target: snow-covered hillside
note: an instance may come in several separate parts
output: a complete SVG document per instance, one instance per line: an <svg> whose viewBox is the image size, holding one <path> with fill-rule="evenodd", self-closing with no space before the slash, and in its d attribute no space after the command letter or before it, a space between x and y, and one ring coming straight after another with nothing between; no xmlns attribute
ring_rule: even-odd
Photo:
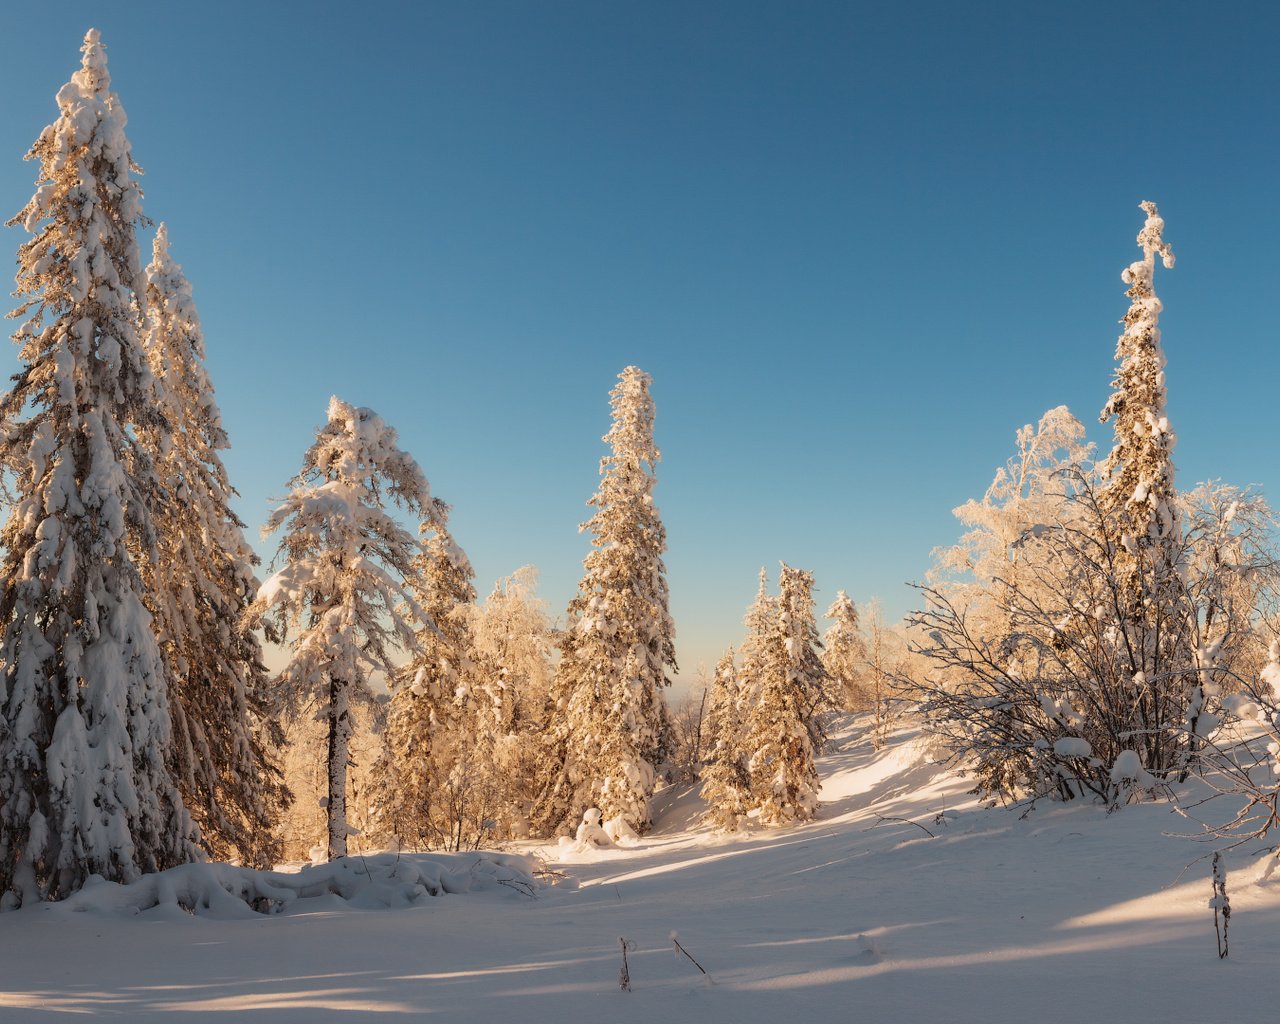
<svg viewBox="0 0 1280 1024"><path fill-rule="evenodd" d="M568 877L531 899L514 886L486 884L386 912L358 909L335 895L293 901L284 914L230 920L174 913L171 906L131 916L93 900L0 913L0 1021L48 1021L62 1014L150 1019L282 1022L403 1017L478 1022L697 1021L701 1024L782 1020L1099 1021L1267 1019L1280 997L1280 884L1258 885L1259 862L1237 854L1232 861L1230 958L1217 959L1210 898L1208 849L1169 834L1191 828L1164 803L1133 806L1108 816L1102 808L1043 803L1026 815L981 806L909 736L877 755L850 723L820 762L824 801L819 820L807 826L728 837L700 828L697 796L674 788L658 794L656 832L634 847L579 854L549 865ZM620 938L628 939L631 992L619 990ZM709 980L671 944L672 932L709 973Z"/></svg>

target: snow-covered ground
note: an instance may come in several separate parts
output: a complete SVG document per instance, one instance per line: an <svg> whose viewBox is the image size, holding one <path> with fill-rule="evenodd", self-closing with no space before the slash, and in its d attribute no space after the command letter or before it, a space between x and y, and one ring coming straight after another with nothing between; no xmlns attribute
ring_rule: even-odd
<svg viewBox="0 0 1280 1024"><path fill-rule="evenodd" d="M1110 816L1097 807L1042 804L1026 815L981 807L911 739L875 754L852 729L837 736L823 762L822 819L806 827L726 838L697 826L697 797L680 789L660 793L658 829L634 848L585 853L553 866L570 876L531 899L514 886L499 884L494 862L473 872L462 859L445 869L414 868L424 877L482 879L395 910L356 909L336 895L298 897L282 914L233 919L186 915L168 906L129 916L104 899L0 914L0 1022L47 1021L59 1016L278 1022L405 1018L478 1022L675 1021L720 1022L837 1020L1018 1022L1270 1019L1280 998L1280 883L1258 884L1259 862L1239 854L1232 859L1230 956L1216 957L1208 861L1207 848L1167 834L1190 828L1164 804L1135 805ZM619 990L620 936L629 941L630 993ZM710 973L710 981L672 947L671 933Z"/></svg>

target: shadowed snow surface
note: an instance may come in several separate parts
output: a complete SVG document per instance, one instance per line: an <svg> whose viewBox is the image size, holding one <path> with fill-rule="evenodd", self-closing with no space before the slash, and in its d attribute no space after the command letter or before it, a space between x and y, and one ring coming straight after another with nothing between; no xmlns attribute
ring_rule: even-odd
<svg viewBox="0 0 1280 1024"><path fill-rule="evenodd" d="M1255 885L1260 863L1239 853L1231 858L1231 957L1216 958L1208 861L1187 865L1208 849L1164 833L1191 830L1166 804L1144 804L1108 816L1098 807L1043 804L1026 814L982 807L909 736L878 754L863 743L855 721L837 735L822 763L822 819L803 827L725 837L700 827L697 793L676 786L658 795L656 831L633 847L583 853L553 866L570 877L530 899L517 888L490 884L381 911L359 909L335 893L292 902L285 914L236 919L195 917L163 907L130 916L125 910L45 905L0 915L0 1022L41 1021L90 1015L137 1019L299 1022L397 1018L561 1024L583 1020L733 1022L813 1019L1002 1022L1269 1019L1280 997L1280 885ZM619 990L620 936L629 940L630 993ZM672 932L710 974L710 982L671 943Z"/></svg>

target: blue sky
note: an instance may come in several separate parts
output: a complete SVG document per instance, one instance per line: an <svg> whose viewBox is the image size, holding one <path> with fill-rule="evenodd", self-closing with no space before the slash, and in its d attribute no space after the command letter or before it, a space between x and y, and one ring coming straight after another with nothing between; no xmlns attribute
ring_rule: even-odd
<svg viewBox="0 0 1280 1024"><path fill-rule="evenodd" d="M983 491L1021 424L1064 402L1107 444L1095 417L1107 397L1124 294L1119 270L1135 257L1141 199L1158 201L1179 265L1157 275L1180 484L1216 477L1278 490L1274 449L1280 218L1274 197L1280 162L1280 8L1270 4L760 3L88 3L66 0L55 7L5 4L0 19L0 206L10 215L30 196L35 167L20 158L55 112L54 93L77 66L84 29L101 28L153 219L164 220L202 311L211 371L233 447L225 457L255 539L271 496L282 494L333 394L378 410L418 458L477 569L480 590L525 562L541 567L544 597L558 614L574 592L588 541L576 532L594 488L615 374L633 362L653 374L662 461L657 495L669 533L668 568L683 676L736 640L759 566L785 561L815 571L820 612L840 588L902 614L934 548L959 534L949 510Z"/></svg>

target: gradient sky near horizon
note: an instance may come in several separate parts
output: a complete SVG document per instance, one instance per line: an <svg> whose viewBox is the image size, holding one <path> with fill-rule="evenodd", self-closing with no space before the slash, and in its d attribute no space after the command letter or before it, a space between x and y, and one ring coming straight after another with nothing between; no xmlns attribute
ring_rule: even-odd
<svg viewBox="0 0 1280 1024"><path fill-rule="evenodd" d="M1280 122L1280 7L1270 4L723 2L114 3L4 4L0 23L0 213L14 214L30 196L36 168L21 157L56 112L54 94L76 68L84 30L101 28L152 218L168 223L173 253L194 284L220 407L233 445L225 458L255 543L271 497L282 495L333 394L379 411L422 465L476 568L479 591L526 562L540 566L543 596L558 615L575 591L588 541L576 529L589 512L616 373L633 363L653 374L660 448L658 500L669 535L668 570L683 679L737 640L761 564L775 578L779 558L816 573L819 613L842 588L859 602L878 596L891 618L912 607L932 549L959 536L951 509L984 490L1022 425L1065 402L1107 446L1097 413L1108 396L1119 320L1128 305L1119 271L1138 255L1139 200L1157 201L1179 264L1157 275L1180 484L1216 477L1280 494L1277 458ZM7 346L0 372L16 369L16 346Z"/></svg>

